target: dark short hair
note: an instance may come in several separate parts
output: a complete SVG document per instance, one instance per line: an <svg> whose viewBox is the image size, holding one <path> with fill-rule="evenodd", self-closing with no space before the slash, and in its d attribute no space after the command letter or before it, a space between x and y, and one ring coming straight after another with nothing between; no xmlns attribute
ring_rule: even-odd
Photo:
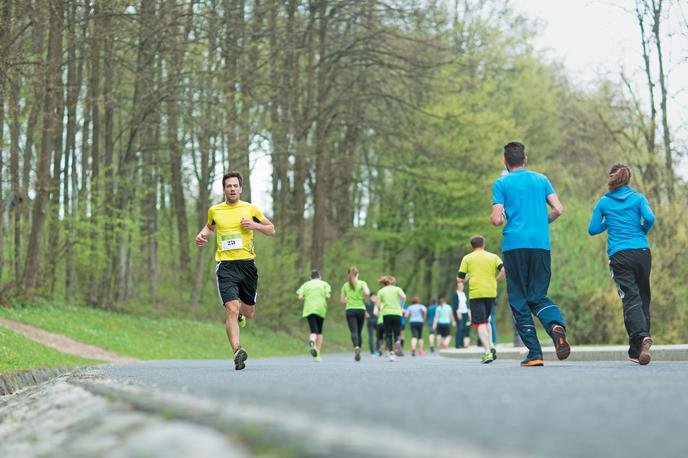
<svg viewBox="0 0 688 458"><path fill-rule="evenodd" d="M312 270L310 275L311 277L311 279L321 278L321 275L319 271L314 269L315 270Z"/></svg>
<svg viewBox="0 0 688 458"><path fill-rule="evenodd" d="M522 143L518 142L510 142L504 146L504 157L507 163L511 167L516 167L524 165L525 159L525 147Z"/></svg>
<svg viewBox="0 0 688 458"><path fill-rule="evenodd" d="M243 186L243 178L240 172L236 171L231 171L224 174L223 176L222 183L224 188L225 184L225 181L230 178L237 178L240 186Z"/></svg>
<svg viewBox="0 0 688 458"><path fill-rule="evenodd" d="M483 247L485 244L485 238L479 235L475 235L477 236L472 237L470 241L471 246L474 248Z"/></svg>

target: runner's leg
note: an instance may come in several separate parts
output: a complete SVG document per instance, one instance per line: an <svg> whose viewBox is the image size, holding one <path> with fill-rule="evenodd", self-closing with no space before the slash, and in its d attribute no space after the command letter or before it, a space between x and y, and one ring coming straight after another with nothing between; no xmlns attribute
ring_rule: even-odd
<svg viewBox="0 0 688 458"><path fill-rule="evenodd" d="M506 274L507 290L511 309L514 317L516 328L521 339L524 344L529 350L528 359L542 359L542 348L537 338L536 331L532 316L530 307L527 301L528 292L530 253L533 250L525 249L517 249L503 252Z"/></svg>
<svg viewBox="0 0 688 458"><path fill-rule="evenodd" d="M350 333L351 340L354 347L360 346L359 343L359 339L358 320L356 315L355 310L346 310L346 317L347 323Z"/></svg>
<svg viewBox="0 0 688 458"><path fill-rule="evenodd" d="M224 304L226 311L226 333L233 352L235 352L240 346L240 331L238 321L239 307L240 309L239 301L238 299L229 301Z"/></svg>

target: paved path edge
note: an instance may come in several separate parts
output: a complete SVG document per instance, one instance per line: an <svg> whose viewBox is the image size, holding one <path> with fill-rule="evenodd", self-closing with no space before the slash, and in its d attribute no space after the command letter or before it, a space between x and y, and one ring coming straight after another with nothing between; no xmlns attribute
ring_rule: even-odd
<svg viewBox="0 0 688 458"><path fill-rule="evenodd" d="M628 361L627 346L572 346L572 351L567 361ZM681 345L658 345L651 347L652 362L688 362L688 344ZM483 350L473 347L469 349L455 349L441 350L440 355L444 357L462 359L479 359ZM527 352L527 348L509 348L505 349L497 347L498 358L508 360L519 360L524 359ZM553 347L543 347L543 356L546 361L557 361Z"/></svg>

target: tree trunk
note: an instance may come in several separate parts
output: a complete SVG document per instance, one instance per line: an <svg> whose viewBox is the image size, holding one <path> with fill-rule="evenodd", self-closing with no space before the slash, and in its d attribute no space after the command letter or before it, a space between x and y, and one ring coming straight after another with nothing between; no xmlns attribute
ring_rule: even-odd
<svg viewBox="0 0 688 458"><path fill-rule="evenodd" d="M667 80L664 69L664 63L660 30L662 7L662 0L652 0L653 23L652 32L657 53L657 60L659 75L660 97L660 105L661 109L663 138L665 157L665 165L667 177L666 182L668 198L670 202L674 200L675 196L675 179L671 138L669 126L667 106L668 96Z"/></svg>
<svg viewBox="0 0 688 458"><path fill-rule="evenodd" d="M56 91L61 90L61 64L63 13L63 2L59 0L49 0L49 28L48 49L46 63L45 88L45 95L43 103L43 125L41 143L38 162L36 189L36 197L33 211L32 226L29 239L27 257L25 267L24 287L29 297L33 294L37 286L38 275L44 235L44 228L51 182L50 172L51 148L54 144L54 130L59 121L55 119Z"/></svg>
<svg viewBox="0 0 688 458"><path fill-rule="evenodd" d="M180 72L184 63L185 43L180 42L180 32L179 27L176 23L178 14L176 0L168 0L167 7L170 23L170 39L171 47L167 57L169 70L167 84L167 141L169 146L170 164L170 174L174 212L176 221L179 251L178 271L182 273L184 284L190 285L190 255L189 250L190 242L186 211L186 201L183 190L182 177L182 163L183 155L181 146L178 139L179 94L182 90L179 84L181 79Z"/></svg>
<svg viewBox="0 0 688 458"><path fill-rule="evenodd" d="M314 204L314 212L312 238L311 268L320 270L324 270L324 257L325 243L328 227L326 202L328 202L330 184L329 167L329 155L326 142L329 122L329 116L327 108L327 67L325 63L325 58L327 50L327 33L328 21L326 0L319 0L318 5L318 57L319 55L317 86L317 100L315 146L315 185L313 198Z"/></svg>

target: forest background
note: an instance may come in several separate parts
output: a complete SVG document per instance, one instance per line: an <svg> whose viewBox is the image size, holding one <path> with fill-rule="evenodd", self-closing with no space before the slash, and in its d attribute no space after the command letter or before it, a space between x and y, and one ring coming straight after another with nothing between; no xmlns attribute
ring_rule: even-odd
<svg viewBox="0 0 688 458"><path fill-rule="evenodd" d="M538 26L505 3L474 0L183 0L3 0L0 13L0 297L8 308L44 298L145 315L219 319L212 249L196 250L193 239L206 220L208 206L221 202L221 173L234 168L248 177L257 154L270 157L272 207L262 209L278 228L276 238L256 236L261 326L291 329L298 324L300 308L293 293L312 268L320 268L336 293L345 281L347 266L356 265L373 289L380 274L394 274L406 292L426 300L453 292L456 269L474 234L487 236L489 250L499 252L500 230L489 225L492 181L503 173L502 146L513 139L526 143L530 168L548 175L566 208L565 215L552 225L553 277L550 291L568 318L572 340L577 343L622 342L625 336L619 299L607 272L606 237L589 238L586 227L594 203L605 191L607 169L616 162L629 163L634 173L632 185L647 196L658 218L649 240L653 250L653 334L660 343L688 342L688 265L680 260L688 248L687 186L675 169L685 151L670 117L671 91L663 45L667 15L676 13L678 2L655 0L628 1L638 26L638 45L645 84L641 94L623 73L616 79L601 80L593 89L577 87L562 67L533 46ZM501 290L498 317L502 329L510 326L506 294ZM243 199L251 201L251 180L245 180Z"/></svg>

